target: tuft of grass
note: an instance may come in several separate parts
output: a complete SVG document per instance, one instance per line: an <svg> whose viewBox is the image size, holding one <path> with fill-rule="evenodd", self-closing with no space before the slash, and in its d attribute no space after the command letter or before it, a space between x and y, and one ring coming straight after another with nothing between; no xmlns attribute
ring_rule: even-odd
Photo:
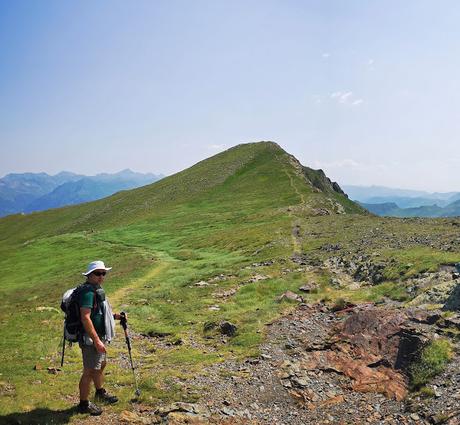
<svg viewBox="0 0 460 425"><path fill-rule="evenodd" d="M411 381L411 388L416 391L429 382L429 380L443 371L453 355L453 349L449 340L442 338L431 341L423 348L417 361L414 362L409 369Z"/></svg>
<svg viewBox="0 0 460 425"><path fill-rule="evenodd" d="M421 396L425 398L431 398L435 397L435 392L433 389L433 388L426 386L422 386L419 390L420 397Z"/></svg>

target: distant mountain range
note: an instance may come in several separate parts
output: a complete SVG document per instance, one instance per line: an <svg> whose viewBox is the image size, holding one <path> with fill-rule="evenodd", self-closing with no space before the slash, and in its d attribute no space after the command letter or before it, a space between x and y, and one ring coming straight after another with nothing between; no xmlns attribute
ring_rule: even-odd
<svg viewBox="0 0 460 425"><path fill-rule="evenodd" d="M93 176L88 176L67 172L61 172L53 176L43 173L19 173L9 174L0 179L0 217L17 213L26 213L82 203L99 199L113 194L121 190L131 189L146 185L161 179L162 175L136 173L127 169L117 173L111 174L104 173Z"/></svg>
<svg viewBox="0 0 460 425"><path fill-rule="evenodd" d="M357 202L372 213L382 216L405 217L447 217L460 216L460 192L447 192L443 193L439 192L433 193L384 187L380 186L360 186L342 185L344 191L348 194L349 198Z"/></svg>

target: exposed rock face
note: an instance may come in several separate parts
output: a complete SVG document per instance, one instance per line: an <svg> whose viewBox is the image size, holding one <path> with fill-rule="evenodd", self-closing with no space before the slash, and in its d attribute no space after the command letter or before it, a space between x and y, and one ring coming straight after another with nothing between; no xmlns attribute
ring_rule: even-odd
<svg viewBox="0 0 460 425"><path fill-rule="evenodd" d="M326 175L323 170L319 169L320 170L314 170L308 167L302 166L302 170L304 175L311 184L314 187L325 193L330 192L335 192L341 194L345 194L338 184L338 183L331 181Z"/></svg>
<svg viewBox="0 0 460 425"><path fill-rule="evenodd" d="M443 308L445 310L456 311L460 310L460 283L458 283L453 290L449 296Z"/></svg>
<svg viewBox="0 0 460 425"><path fill-rule="evenodd" d="M369 256L365 255L357 255L350 258L340 257L331 257L326 263L330 268L340 270L350 275L355 280L361 282L367 281L373 284L381 283L384 279L385 263L377 262Z"/></svg>
<svg viewBox="0 0 460 425"><path fill-rule="evenodd" d="M354 313L346 320L338 325L334 331L328 346L323 349L310 352L301 366L308 370L314 370L335 371L351 378L352 382L351 386L353 390L363 392L377 392L398 400L404 399L407 394L407 378L402 371L406 369L424 342L424 337L418 334L415 329L408 326L408 316L398 311L372 308Z"/></svg>

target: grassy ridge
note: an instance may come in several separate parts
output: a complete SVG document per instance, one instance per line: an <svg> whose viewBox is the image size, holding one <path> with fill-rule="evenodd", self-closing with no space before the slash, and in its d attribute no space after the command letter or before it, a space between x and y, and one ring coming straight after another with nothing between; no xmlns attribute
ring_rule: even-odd
<svg viewBox="0 0 460 425"><path fill-rule="evenodd" d="M70 354L66 374L51 375L32 369L36 365L43 369L58 362L62 314L55 309L64 290L78 283L81 270L88 261L99 257L115 267L106 288L117 308L125 308L130 314L133 326L138 331L167 330L177 337L193 332L201 339L203 322L217 316L235 320L244 312L251 310L258 301L248 302L249 294L261 290L248 287L237 296L239 300L215 314L207 308L215 302L210 290L197 290L188 287L192 282L223 273L238 271L253 259L267 258L285 249L272 238L289 232L290 218L278 212L280 206L295 202L298 196L289 189L289 178L278 161L284 155L274 144L263 149L259 146L247 146L196 165L188 174L184 172L156 184L130 192L122 193L94 203L23 216L10 217L0 220L1 240L0 248L2 273L0 321L2 328L0 379L4 388L1 406L1 413L30 409L34 406L63 407L69 403L62 395L75 393L80 365L78 351ZM175 365L179 363L201 365L207 362L201 353L185 346L172 353L159 353L142 356L147 370L149 362ZM241 352L253 350L259 338L255 324L248 320L248 333L243 329L241 338L234 341L235 347L241 346ZM116 378L117 382L129 381L129 370L122 370ZM153 392L167 397L172 391L164 388ZM69 390L65 381L73 376L74 386ZM47 389L46 393L38 392L33 383ZM145 382L146 387L153 384L147 375ZM254 251L265 247L256 257ZM10 394L4 389L14 387Z"/></svg>

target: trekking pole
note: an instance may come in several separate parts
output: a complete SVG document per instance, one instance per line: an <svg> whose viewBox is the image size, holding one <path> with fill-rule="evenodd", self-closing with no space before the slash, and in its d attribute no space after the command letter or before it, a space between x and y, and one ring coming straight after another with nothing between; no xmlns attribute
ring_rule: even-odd
<svg viewBox="0 0 460 425"><path fill-rule="evenodd" d="M121 316L120 323L124 331L126 344L127 344L130 362L134 378L135 386L136 387L135 394L138 398L139 397L141 393L139 388L138 387L137 378L135 372L135 370L132 358L130 340L128 332L127 323L126 313L121 311L120 316Z"/></svg>

